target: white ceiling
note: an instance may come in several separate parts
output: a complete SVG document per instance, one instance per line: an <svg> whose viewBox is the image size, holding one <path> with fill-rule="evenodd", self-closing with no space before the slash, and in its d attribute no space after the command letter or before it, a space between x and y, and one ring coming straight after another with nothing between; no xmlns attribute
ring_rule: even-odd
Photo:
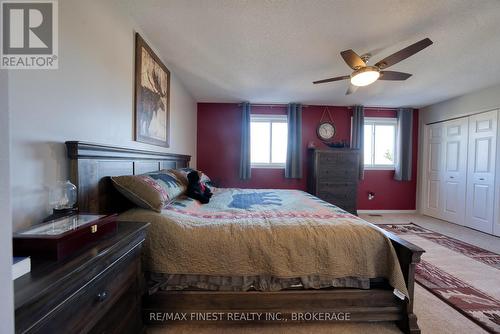
<svg viewBox="0 0 500 334"><path fill-rule="evenodd" d="M353 105L357 103L373 106L424 106L469 92L500 83L500 0L490 0L268 0L124 0L123 3L167 64L198 102L233 102L247 100L256 103L285 103L293 101L309 104ZM311 81L351 73L340 56L340 50L352 49L360 54L379 49L372 63L425 37L434 40L434 45L389 69L414 74L405 82L377 82L368 87L362 88L352 96L345 96L347 81L313 85Z"/></svg>

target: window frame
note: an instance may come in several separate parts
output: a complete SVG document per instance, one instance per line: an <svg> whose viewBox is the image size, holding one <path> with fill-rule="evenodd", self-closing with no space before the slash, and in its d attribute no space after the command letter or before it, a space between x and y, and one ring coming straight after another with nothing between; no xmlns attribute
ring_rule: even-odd
<svg viewBox="0 0 500 334"><path fill-rule="evenodd" d="M250 123L255 122L270 123L270 127L269 156L269 163L255 163L251 162L251 168L265 168L284 169L286 164L287 163L272 163L272 147L273 139L272 128L272 123L283 123L288 124L288 115L278 115L256 114L250 114ZM251 136L251 130L250 133ZM251 145L251 139L250 142Z"/></svg>
<svg viewBox="0 0 500 334"><path fill-rule="evenodd" d="M397 158L397 152L396 148L397 142L397 135L398 127L397 118L389 117L364 117L363 132L365 125L372 125L373 128L372 133L372 148L371 146L372 152L371 160L369 164L364 160L364 170L395 170ZM375 125L387 125L394 126L395 132L393 152L394 152L394 164L375 164L375 145L376 147L375 138Z"/></svg>

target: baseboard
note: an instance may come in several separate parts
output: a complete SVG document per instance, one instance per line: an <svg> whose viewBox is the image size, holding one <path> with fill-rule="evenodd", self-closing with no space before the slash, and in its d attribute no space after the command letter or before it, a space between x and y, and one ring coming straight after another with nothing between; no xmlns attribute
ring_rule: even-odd
<svg viewBox="0 0 500 334"><path fill-rule="evenodd" d="M360 214L393 214L397 213L408 214L413 214L417 213L417 210L357 210L357 213Z"/></svg>

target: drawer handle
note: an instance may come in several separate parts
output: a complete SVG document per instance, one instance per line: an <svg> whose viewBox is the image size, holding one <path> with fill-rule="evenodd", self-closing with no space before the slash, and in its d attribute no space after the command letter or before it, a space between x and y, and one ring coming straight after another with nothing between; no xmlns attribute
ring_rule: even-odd
<svg viewBox="0 0 500 334"><path fill-rule="evenodd" d="M479 178L480 181L484 181L484 178Z"/></svg>
<svg viewBox="0 0 500 334"><path fill-rule="evenodd" d="M105 301L107 299L108 295L109 294L105 291L103 291L99 293L98 292L97 299L100 303L101 302Z"/></svg>

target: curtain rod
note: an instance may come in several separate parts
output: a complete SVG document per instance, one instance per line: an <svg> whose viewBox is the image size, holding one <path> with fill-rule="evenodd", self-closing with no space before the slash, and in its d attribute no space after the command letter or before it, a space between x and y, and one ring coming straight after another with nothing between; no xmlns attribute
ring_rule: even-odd
<svg viewBox="0 0 500 334"><path fill-rule="evenodd" d="M268 104L250 103L251 106L260 107L287 107L288 104ZM309 105L302 105L303 108L305 108L309 107ZM238 106L240 106L243 104L239 103Z"/></svg>
<svg viewBox="0 0 500 334"><path fill-rule="evenodd" d="M367 109L368 109L376 111L382 111L387 110L394 111L398 109L397 107L378 107L368 106L364 106L365 111ZM353 108L353 106L349 106L347 107L349 110ZM412 109L414 109L413 107Z"/></svg>
<svg viewBox="0 0 500 334"><path fill-rule="evenodd" d="M288 104L281 104L277 103L273 104L269 104L250 103L251 106L260 107L287 107ZM398 109L397 107L386 107L368 106L364 106L365 109L368 109L377 111L381 111L385 110L394 111ZM352 106L343 106L323 105L313 105L319 107L345 107L350 110L354 107ZM312 105L302 105L303 108L311 107ZM242 103L239 103L238 106L242 106ZM416 108L412 108L410 109L414 109Z"/></svg>

